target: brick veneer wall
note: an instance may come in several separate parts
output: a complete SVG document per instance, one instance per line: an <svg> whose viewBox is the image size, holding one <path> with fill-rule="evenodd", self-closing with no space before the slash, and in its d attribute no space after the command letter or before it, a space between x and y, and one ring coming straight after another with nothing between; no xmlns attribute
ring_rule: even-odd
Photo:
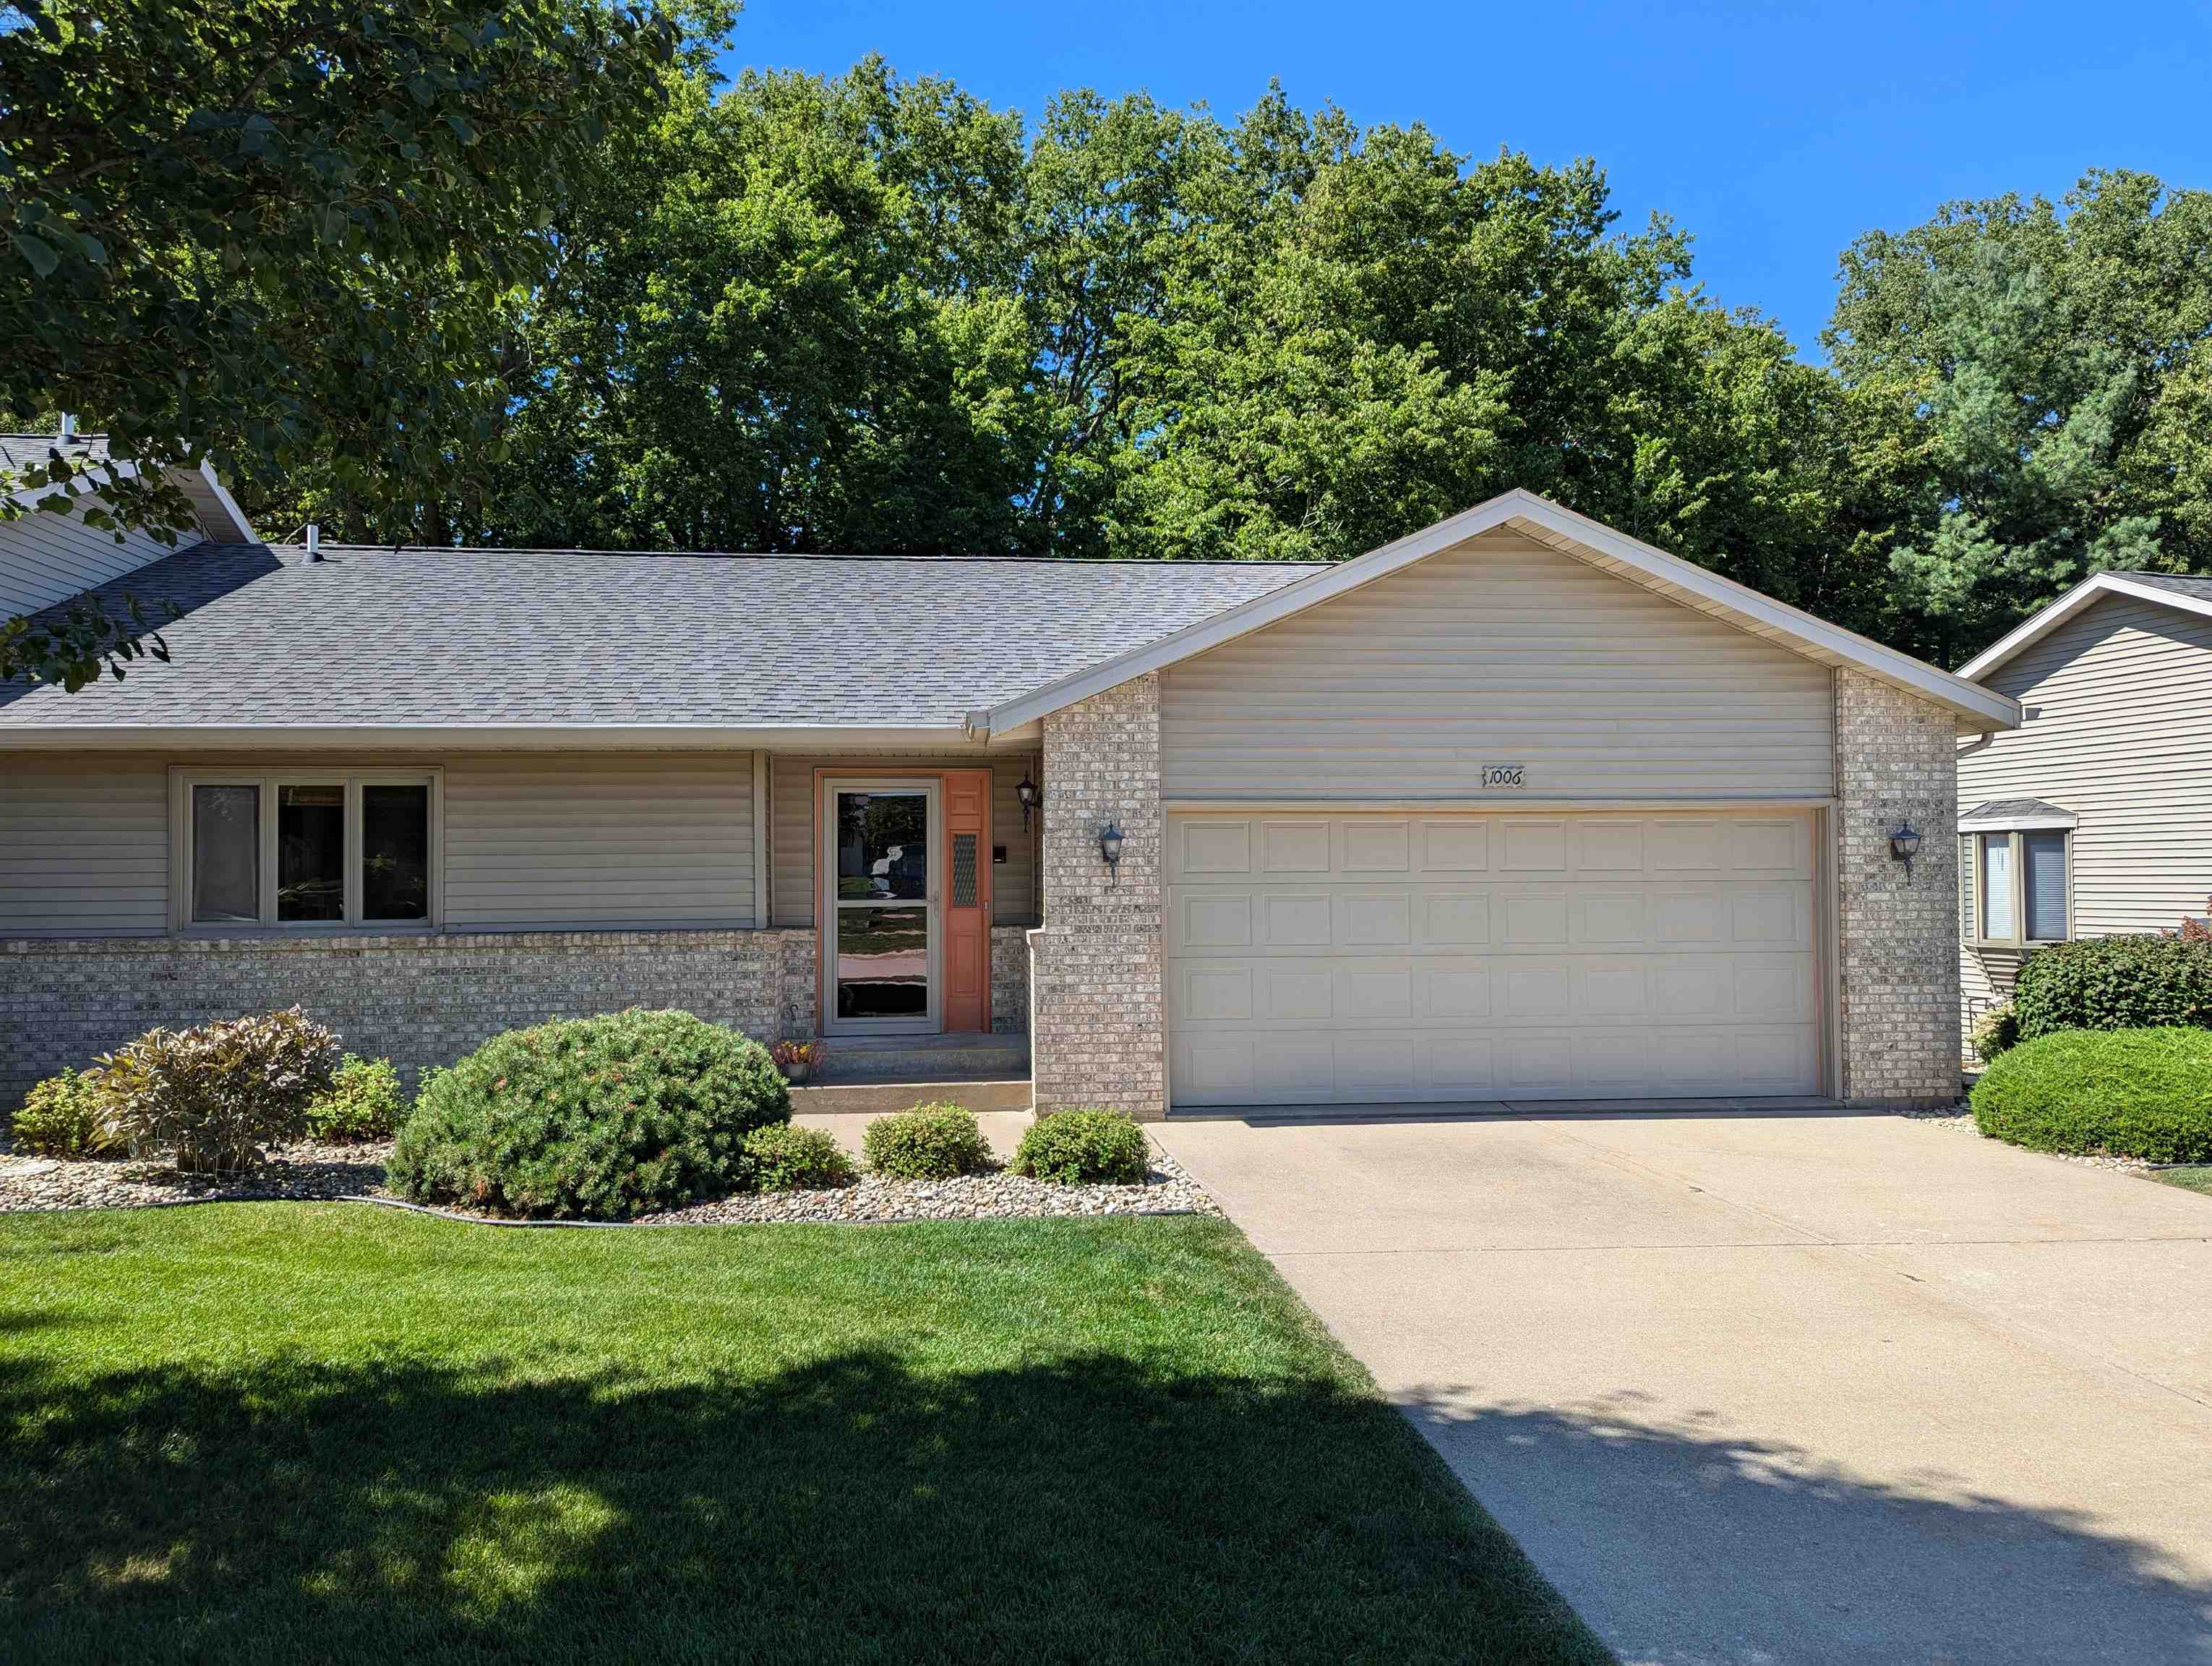
<svg viewBox="0 0 2212 1666"><path fill-rule="evenodd" d="M352 1052L390 1057L409 1073L457 1059L494 1034L517 1025L636 1006L682 1007L768 1041L814 1032L815 950L812 930L553 933L240 939L104 939L76 940L20 939L0 941L0 1107L12 1107L31 1084L65 1066L78 1066L155 1025L175 1026L299 1004L338 1032Z"/></svg>
<svg viewBox="0 0 2212 1666"><path fill-rule="evenodd" d="M1837 856L1841 997L1841 1093L1851 1100L1948 1103L1960 1091L1955 722L1948 711L1853 671L1838 672L1835 739L1838 777ZM1905 819L1923 836L1910 879L1889 850L1889 836Z"/></svg>
<svg viewBox="0 0 2212 1666"><path fill-rule="evenodd" d="M1147 674L1043 719L1042 927L1035 933L1032 1060L1036 1104L1040 1112L1088 1105L1109 1105L1149 1119L1164 1115L1166 1097L1163 982L1162 861L1164 830L1159 795L1159 695L1158 677ZM1111 819L1125 834L1122 858L1112 882L1098 848L1098 832Z"/></svg>
<svg viewBox="0 0 2212 1666"><path fill-rule="evenodd" d="M1029 955L1026 927L1017 925L991 927L990 933L992 1031L998 1034L1025 1034L1029 1023Z"/></svg>

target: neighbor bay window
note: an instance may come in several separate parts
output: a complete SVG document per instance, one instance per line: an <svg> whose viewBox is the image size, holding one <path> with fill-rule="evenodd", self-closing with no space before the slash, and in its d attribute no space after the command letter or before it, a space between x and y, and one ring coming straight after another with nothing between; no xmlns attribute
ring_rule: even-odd
<svg viewBox="0 0 2212 1666"><path fill-rule="evenodd" d="M2070 938L2070 830L2057 828L2014 828L1963 832L1961 838L1961 934L1969 943L1989 947L2025 949L2039 944L2064 941Z"/></svg>
<svg viewBox="0 0 2212 1666"><path fill-rule="evenodd" d="M288 771L272 774L191 770L176 772L173 799L177 812L177 925L184 929L267 928L425 927L436 924L436 829L439 780L436 772Z"/></svg>

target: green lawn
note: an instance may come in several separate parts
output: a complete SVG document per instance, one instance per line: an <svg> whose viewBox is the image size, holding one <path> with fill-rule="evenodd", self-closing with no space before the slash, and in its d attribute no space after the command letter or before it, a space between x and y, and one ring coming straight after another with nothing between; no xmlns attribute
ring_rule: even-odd
<svg viewBox="0 0 2212 1666"><path fill-rule="evenodd" d="M2150 1171L2151 1177L2161 1183L2212 1195L2212 1164L2183 1166Z"/></svg>
<svg viewBox="0 0 2212 1666"><path fill-rule="evenodd" d="M1603 1661L1606 1653L1231 1226L1212 1219L501 1231L350 1206L242 1205L0 1220L0 1659L280 1661L938 1660Z"/></svg>

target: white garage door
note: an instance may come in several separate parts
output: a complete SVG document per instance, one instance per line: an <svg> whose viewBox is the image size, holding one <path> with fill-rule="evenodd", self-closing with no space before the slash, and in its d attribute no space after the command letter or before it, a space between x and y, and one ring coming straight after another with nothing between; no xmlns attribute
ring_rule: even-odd
<svg viewBox="0 0 2212 1666"><path fill-rule="evenodd" d="M1166 945L1172 1104L1176 1108L1446 1100L1814 1093L1820 1078L1813 819L1803 812L1727 812L1654 815L1377 815L1175 813L1170 819Z"/></svg>

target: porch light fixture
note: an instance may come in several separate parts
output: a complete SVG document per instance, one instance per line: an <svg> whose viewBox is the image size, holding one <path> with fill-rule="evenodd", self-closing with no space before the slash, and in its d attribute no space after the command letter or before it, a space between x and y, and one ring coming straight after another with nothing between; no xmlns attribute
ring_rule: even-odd
<svg viewBox="0 0 2212 1666"><path fill-rule="evenodd" d="M1889 841L1892 858L1903 863L1908 886L1911 882L1912 864L1922 842L1922 836L1907 819L1900 823L1897 830L1891 834Z"/></svg>
<svg viewBox="0 0 2212 1666"><path fill-rule="evenodd" d="M1101 854L1109 870L1109 889L1118 884L1118 866L1121 854L1124 835L1115 823L1111 820L1100 832L1098 840Z"/></svg>
<svg viewBox="0 0 2212 1666"><path fill-rule="evenodd" d="M1015 789L1017 797L1022 807L1024 831L1029 830L1030 813L1041 805L1042 799L1041 791L1026 771Z"/></svg>

